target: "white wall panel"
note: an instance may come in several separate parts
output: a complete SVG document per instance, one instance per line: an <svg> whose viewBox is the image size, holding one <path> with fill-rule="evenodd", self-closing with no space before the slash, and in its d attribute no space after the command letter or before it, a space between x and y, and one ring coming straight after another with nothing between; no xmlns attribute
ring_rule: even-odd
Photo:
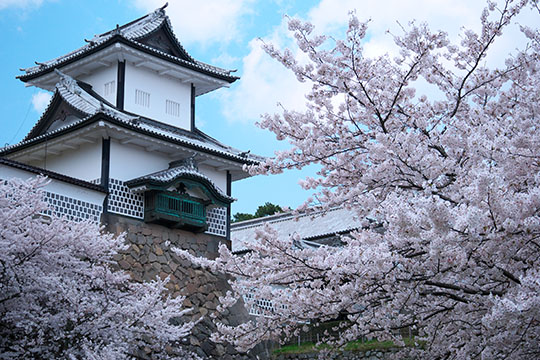
<svg viewBox="0 0 540 360"><path fill-rule="evenodd" d="M191 123L191 85L188 83L184 83L153 71L141 67L137 67L127 61L126 64L124 102L124 110L178 127L189 130ZM142 101L135 102L137 98L141 99L141 91L150 94L148 107L146 101ZM137 97L137 89L139 96Z"/></svg>
<svg viewBox="0 0 540 360"><path fill-rule="evenodd" d="M110 178L126 181L131 179L161 170L167 169L170 159L162 153L149 151L139 146L127 144L121 144L113 139L111 140L110 163Z"/></svg>
<svg viewBox="0 0 540 360"><path fill-rule="evenodd" d="M116 90L118 85L117 82L117 63L113 63L108 67L102 67L98 69L94 70L93 74L80 76L77 78L91 85L94 91L112 104L116 106ZM110 84L112 81L113 83L112 91L107 94L105 92L105 84ZM106 86L109 88L111 86Z"/></svg>
<svg viewBox="0 0 540 360"><path fill-rule="evenodd" d="M69 176L83 180L90 181L101 177L101 153L102 147L101 140L98 140L94 143L86 143L76 149L63 151L60 155L48 155L46 161L40 161L32 164L32 165L63 174Z"/></svg>

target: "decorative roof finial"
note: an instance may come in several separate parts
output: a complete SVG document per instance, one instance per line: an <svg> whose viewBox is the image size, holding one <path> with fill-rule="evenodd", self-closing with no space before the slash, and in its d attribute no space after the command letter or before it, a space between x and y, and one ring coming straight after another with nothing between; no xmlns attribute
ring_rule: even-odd
<svg viewBox="0 0 540 360"><path fill-rule="evenodd" d="M74 79L66 74L65 74L58 69L54 68L55 73L60 77L60 79L57 85L60 84L67 88L69 91L78 95L81 93L81 90L75 79Z"/></svg>
<svg viewBox="0 0 540 360"><path fill-rule="evenodd" d="M180 167L185 169L198 171L198 168L197 163L195 159L196 155L192 155L191 157L179 160L176 160L169 163L169 169Z"/></svg>
<svg viewBox="0 0 540 360"><path fill-rule="evenodd" d="M166 4L161 7L157 9L152 13L148 19L153 20L157 19L164 16L165 14L164 8L165 9L168 5L168 1Z"/></svg>

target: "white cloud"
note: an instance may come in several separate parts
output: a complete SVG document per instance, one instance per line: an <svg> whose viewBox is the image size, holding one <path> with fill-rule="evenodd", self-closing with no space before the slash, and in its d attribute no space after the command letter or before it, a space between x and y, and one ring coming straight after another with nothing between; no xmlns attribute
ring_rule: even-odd
<svg viewBox="0 0 540 360"><path fill-rule="evenodd" d="M239 25L242 17L252 12L251 6L254 0L209 0L199 1L177 0L170 0L166 10L176 34L182 44L195 44L203 46L222 42L227 43L239 37L240 31ZM163 0L135 0L135 5L148 13L163 5Z"/></svg>
<svg viewBox="0 0 540 360"><path fill-rule="evenodd" d="M238 85L232 89L221 92L220 99L225 117L230 121L239 121L244 122L258 120L263 113L274 113L279 111L278 102L285 108L299 110L304 108L305 99L304 95L309 87L309 83L299 83L293 73L285 68L279 62L268 56L262 48L262 41L254 38L249 44L250 51L248 55L243 58L241 79ZM271 43L280 48L293 45L292 38L286 28L286 19L273 32L262 40ZM298 50L297 54L299 57L303 55Z"/></svg>
<svg viewBox="0 0 540 360"><path fill-rule="evenodd" d="M479 30L479 17L485 5L484 1L456 0L417 0L413 1L393 0L382 1L378 0L321 0L317 5L310 9L304 19L313 23L318 33L333 35L343 39L351 10L356 10L356 15L361 21L371 19L365 45L366 56L397 53L392 37L386 31L390 30L394 35L400 35L402 31L399 24L406 27L411 20L428 23L433 31L442 30L447 31L452 41L459 42L459 34L463 27ZM251 121L259 119L260 114L280 112L275 103L280 102L287 109L302 109L305 102L304 95L308 89L306 84L299 83L289 70L270 57L262 50L260 41L254 39L249 43L250 51L244 58L239 84L220 95L224 115L231 121ZM498 40L488 61L489 66L502 66L505 56L519 45L516 39L524 39L519 33L518 26L513 25L502 38ZM286 19L281 25L263 37L264 41L271 43L280 48L288 47L300 55L293 43L290 34L286 29ZM538 16L529 11L524 11L515 22L521 24L535 24ZM420 84L420 92L429 91L427 86Z"/></svg>
<svg viewBox="0 0 540 360"><path fill-rule="evenodd" d="M410 21L414 20L418 23L427 22L433 31L442 30L448 33L451 40L457 43L463 27L477 31L480 31L480 14L486 5L486 1L454 0L416 0L412 1L392 0L363 0L360 8L357 0L321 0L319 4L310 10L308 17L320 33L335 33L337 29L342 31L348 20L348 12L354 10L360 21L370 20L365 50L367 56L395 53L395 48L392 37L386 31L399 36L402 32L400 24L406 28ZM520 35L519 28L515 25L506 30L503 38L498 39L492 52L494 61L489 65L502 66L506 54L514 49L520 39L524 42L524 37ZM532 11L524 10L514 22L521 24L536 24L538 18Z"/></svg>
<svg viewBox="0 0 540 360"><path fill-rule="evenodd" d="M241 58L233 56L225 52L221 52L218 56L213 58L210 63L214 65L229 69L233 68L240 60L241 62Z"/></svg>
<svg viewBox="0 0 540 360"><path fill-rule="evenodd" d="M39 91L39 92L33 95L32 98L32 104L35 111L41 114L46 108L50 101L52 97L50 93L42 91Z"/></svg>
<svg viewBox="0 0 540 360"><path fill-rule="evenodd" d="M45 0L0 0L0 10L2 10L6 8L13 7L24 9L37 8L41 6L44 1Z"/></svg>

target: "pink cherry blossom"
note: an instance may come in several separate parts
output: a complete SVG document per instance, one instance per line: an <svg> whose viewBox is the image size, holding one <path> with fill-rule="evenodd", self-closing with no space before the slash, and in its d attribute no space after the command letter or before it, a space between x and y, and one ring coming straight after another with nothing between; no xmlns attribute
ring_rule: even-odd
<svg viewBox="0 0 540 360"><path fill-rule="evenodd" d="M183 297L172 298L166 294L165 282L157 278L154 282L136 283L131 281L128 274L114 269L115 262L113 256L125 248L123 236L116 237L106 232L96 224L87 222L74 223L55 216L47 217L43 216L48 206L40 189L48 182L43 177L24 182L18 179L3 181L0 185L0 220L2 224L0 242L0 359L129 359L139 351L152 352L152 359L178 358L165 348L174 345L189 333L194 324L190 322L182 322L180 318L190 310L182 307ZM185 358L195 358L179 347L178 352Z"/></svg>
<svg viewBox="0 0 540 360"><path fill-rule="evenodd" d="M270 299L274 310L261 310L265 314L238 326L219 325L215 340L232 342L240 349L249 349L262 340L288 338L302 331L303 326L338 319L343 320L337 336L330 335L322 340L340 344L363 337L401 341L400 330L413 331L424 346L404 349L395 356L431 359L531 359L540 357L540 58L540 31L536 28L521 28L529 43L508 57L503 68L488 68L485 61L494 44L523 9L538 11L537 1L506 1L490 3L480 17L480 32L464 29L459 43L451 42L444 31L433 31L423 24L411 23L402 35L393 35L399 56L366 57L363 47L369 28L352 14L345 37L339 40L313 35L313 26L294 19L288 23L300 49L307 55L308 63L297 62L292 51L265 45L265 50L302 80L312 84L305 112L284 110L282 114L263 116L259 126L290 142L291 148L258 166L250 167L251 174L272 174L317 163L320 167L317 177L303 180L302 187L315 190L316 208L324 210L340 205L350 209L367 222L365 227L343 238L344 247L299 248L296 239L279 238L271 228L257 234L246 255L234 255L223 246L216 260L191 259L213 270L233 274L232 291L221 301L225 309L248 292L252 294L245 306L257 306L259 300ZM435 93L418 93L418 80L436 87Z"/></svg>

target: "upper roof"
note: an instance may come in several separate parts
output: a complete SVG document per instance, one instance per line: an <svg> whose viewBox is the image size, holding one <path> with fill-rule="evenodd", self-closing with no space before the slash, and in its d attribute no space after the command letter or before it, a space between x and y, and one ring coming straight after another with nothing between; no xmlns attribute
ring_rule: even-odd
<svg viewBox="0 0 540 360"><path fill-rule="evenodd" d="M54 138L59 137L96 122L104 120L126 129L198 151L230 160L243 164L255 164L265 159L264 158L226 145L195 128L194 131L189 131L136 115L121 111L92 91L91 86L76 80L56 70L61 80L57 83L54 95L43 115L22 142L0 149L0 156L5 156ZM72 111L75 116L70 120L57 120L55 114L62 107Z"/></svg>
<svg viewBox="0 0 540 360"><path fill-rule="evenodd" d="M167 4L153 12L131 22L99 35L94 36L91 40L85 40L87 44L69 53L45 62L36 62L36 66L20 69L26 73L16 77L26 83L45 74L50 73L56 68L61 68L66 65L76 61L116 43L120 42L144 52L193 70L229 83L235 82L239 78L230 74L235 70L227 70L198 61L192 58L180 43L174 33L169 18L164 11ZM156 38L158 33L163 36Z"/></svg>
<svg viewBox="0 0 540 360"><path fill-rule="evenodd" d="M297 234L303 241L314 242L337 235L346 233L361 228L362 224L354 211L343 208L334 208L324 212L317 212L301 214L285 213L249 220L231 224L231 239L233 251L242 251L246 249L245 244L255 241L255 235L257 230L262 230L266 224L276 230L280 238L286 238Z"/></svg>

